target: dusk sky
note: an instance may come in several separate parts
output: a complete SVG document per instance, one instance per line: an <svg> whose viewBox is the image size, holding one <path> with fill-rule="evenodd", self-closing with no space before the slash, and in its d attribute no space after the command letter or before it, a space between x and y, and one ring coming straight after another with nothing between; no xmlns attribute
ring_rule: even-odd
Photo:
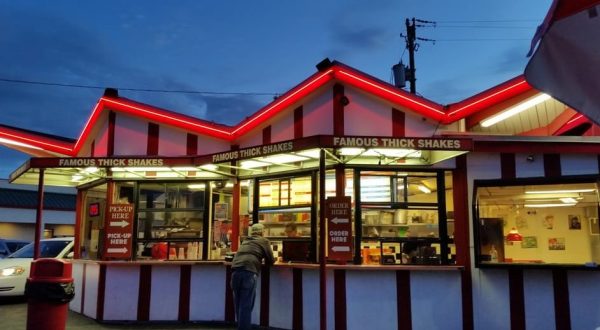
<svg viewBox="0 0 600 330"><path fill-rule="evenodd" d="M336 0L170 1L116 1L112 0L62 1L0 0L0 124L73 138L78 136L105 87L119 87L121 96L211 121L232 125L266 105L277 94L282 94L315 72L315 65L327 56L390 83L391 66L399 61L408 62L404 38L406 17L436 22L436 27L417 27L417 37L437 40L433 42L421 41L416 55L417 93L436 102L445 104L459 101L523 73L532 36L549 8L551 0L455 1L423 0ZM5 178L30 156L0 146L0 178ZM133 91L135 90L189 91L193 93ZM64 87L56 85L94 86L99 88Z"/></svg>

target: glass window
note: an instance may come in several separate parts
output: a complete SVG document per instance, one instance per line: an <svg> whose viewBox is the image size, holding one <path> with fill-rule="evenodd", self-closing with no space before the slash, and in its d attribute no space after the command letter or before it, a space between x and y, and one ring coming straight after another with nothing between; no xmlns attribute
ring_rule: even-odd
<svg viewBox="0 0 600 330"><path fill-rule="evenodd" d="M361 200L364 202L391 202L392 200L391 177L387 176L377 175L372 175L369 174L365 175L361 175L360 180L360 188Z"/></svg>
<svg viewBox="0 0 600 330"><path fill-rule="evenodd" d="M290 201L291 199L290 205L306 205L311 204L312 195L311 184L311 177L299 177L291 179L291 192Z"/></svg>
<svg viewBox="0 0 600 330"><path fill-rule="evenodd" d="M598 189L595 181L583 182L569 182L567 177L564 183L542 182L535 181L531 184L522 180L523 184L512 184L484 181L476 181L475 216L477 259L479 265L493 263L548 264L584 264L590 262L600 262L600 244L598 232Z"/></svg>
<svg viewBox="0 0 600 330"><path fill-rule="evenodd" d="M271 207L288 206L307 205L311 204L312 194L312 181L310 176L301 177L287 178L259 181L259 207Z"/></svg>
<svg viewBox="0 0 600 330"><path fill-rule="evenodd" d="M310 218L311 210L308 206L307 208L294 208L270 211L264 211L259 213L259 223L265 224L265 231L264 236L271 238L294 237L310 237L311 227L311 223Z"/></svg>
<svg viewBox="0 0 600 330"><path fill-rule="evenodd" d="M202 259L202 248L205 240L204 225L206 214L206 193L209 182L145 182L139 184L137 219L137 258L145 258L177 260L183 259L187 260Z"/></svg>
<svg viewBox="0 0 600 330"><path fill-rule="evenodd" d="M361 223L362 247L361 256L364 263L431 264L449 263L451 259L450 252L453 242L454 226L447 221L448 211L440 216L440 202L445 203L444 207L452 203L452 187L451 172L422 172L360 171L360 215ZM438 188L438 179L445 184L441 193ZM448 233L442 237L445 232L441 228L450 229Z"/></svg>
<svg viewBox="0 0 600 330"><path fill-rule="evenodd" d="M313 187L312 174L302 176L259 180L259 208L255 212L256 219L247 219L251 222L253 220L264 225L264 236L270 239L275 256L290 261L299 261L314 260L314 247L311 243L312 229L312 219L314 210L312 206L313 194ZM307 247L313 252L305 253L301 250ZM299 255L292 255L295 251Z"/></svg>
<svg viewBox="0 0 600 330"><path fill-rule="evenodd" d="M437 203L437 194L434 192L437 192L437 178L435 173L419 173L404 177L407 183L406 192L407 197L407 201L411 203Z"/></svg>
<svg viewBox="0 0 600 330"><path fill-rule="evenodd" d="M188 208L204 208L205 183L140 183L139 209L155 209Z"/></svg>

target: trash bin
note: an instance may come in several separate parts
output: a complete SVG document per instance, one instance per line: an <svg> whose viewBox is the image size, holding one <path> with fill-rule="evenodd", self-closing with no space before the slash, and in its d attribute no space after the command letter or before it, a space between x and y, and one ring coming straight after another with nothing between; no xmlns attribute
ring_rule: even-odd
<svg viewBox="0 0 600 330"><path fill-rule="evenodd" d="M72 274L72 264L63 260L50 258L42 258L33 261L31 265L31 271L26 283L25 294L28 303L27 314L27 330L35 330L39 329L50 330L65 330L68 311L68 303L74 298L74 288Z"/></svg>

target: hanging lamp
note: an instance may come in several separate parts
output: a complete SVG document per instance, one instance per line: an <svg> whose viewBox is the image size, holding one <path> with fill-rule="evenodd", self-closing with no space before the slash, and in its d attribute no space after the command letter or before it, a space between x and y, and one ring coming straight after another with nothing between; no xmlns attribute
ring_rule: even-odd
<svg viewBox="0 0 600 330"><path fill-rule="evenodd" d="M521 242L523 238L522 237L522 236L514 226L508 233L506 237L506 240L510 242Z"/></svg>

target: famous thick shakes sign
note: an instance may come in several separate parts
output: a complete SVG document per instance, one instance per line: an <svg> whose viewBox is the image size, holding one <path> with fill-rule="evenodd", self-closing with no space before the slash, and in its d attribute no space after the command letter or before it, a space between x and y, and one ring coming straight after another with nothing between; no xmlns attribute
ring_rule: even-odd
<svg viewBox="0 0 600 330"><path fill-rule="evenodd" d="M111 204L108 208L106 227L106 231L104 255L106 258L129 259L131 256L132 243L133 213L133 204Z"/></svg>
<svg viewBox="0 0 600 330"><path fill-rule="evenodd" d="M351 201L350 197L328 197L326 203L327 233L328 259L331 260L347 261L352 259L352 239L351 216Z"/></svg>

